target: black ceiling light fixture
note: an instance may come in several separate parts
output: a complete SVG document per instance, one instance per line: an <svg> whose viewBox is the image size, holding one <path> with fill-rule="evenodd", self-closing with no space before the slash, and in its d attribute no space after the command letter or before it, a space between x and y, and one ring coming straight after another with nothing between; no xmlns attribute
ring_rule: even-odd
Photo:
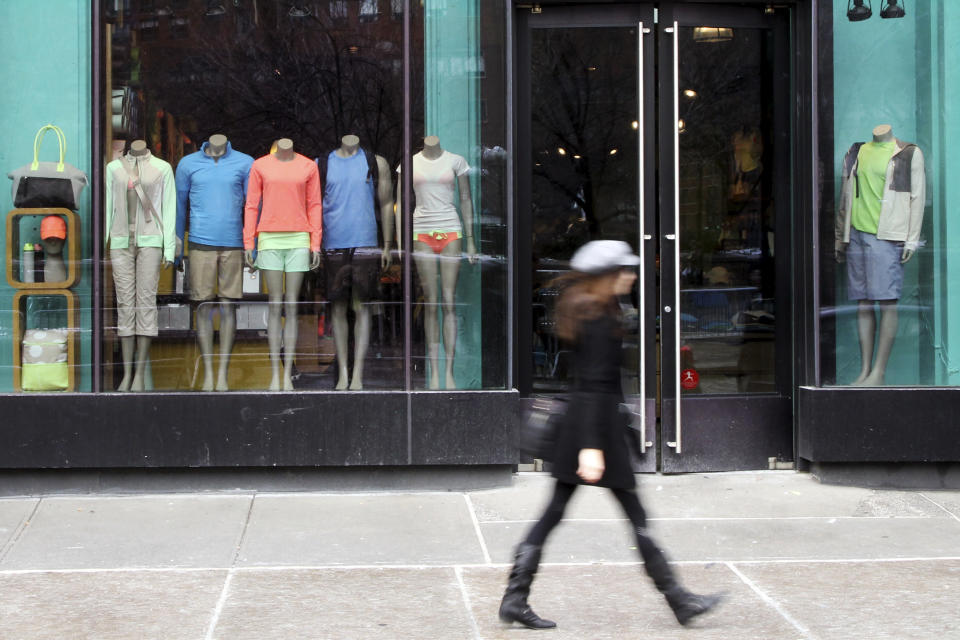
<svg viewBox="0 0 960 640"><path fill-rule="evenodd" d="M898 5L898 0L887 0L887 6L881 10L880 14L881 18L903 18L905 15L905 9Z"/></svg>
<svg viewBox="0 0 960 640"><path fill-rule="evenodd" d="M848 0L848 5L847 16L850 22L854 22L866 20L872 16L872 5L870 0L867 0L867 6L864 6L864 0Z"/></svg>

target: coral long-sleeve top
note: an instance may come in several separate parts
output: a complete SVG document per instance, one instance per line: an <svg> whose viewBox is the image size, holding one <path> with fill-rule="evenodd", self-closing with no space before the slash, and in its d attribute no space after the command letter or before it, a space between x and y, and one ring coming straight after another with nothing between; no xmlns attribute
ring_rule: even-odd
<svg viewBox="0 0 960 640"><path fill-rule="evenodd" d="M245 208L243 238L245 250L253 250L256 235L261 232L309 232L311 251L320 251L322 232L322 192L318 168L314 162L300 154L294 154L294 159L282 162L273 154L256 159L251 167Z"/></svg>

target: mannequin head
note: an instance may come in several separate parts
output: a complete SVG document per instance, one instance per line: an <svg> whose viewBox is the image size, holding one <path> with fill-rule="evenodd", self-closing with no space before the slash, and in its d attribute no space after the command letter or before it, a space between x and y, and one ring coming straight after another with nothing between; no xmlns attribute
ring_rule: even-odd
<svg viewBox="0 0 960 640"><path fill-rule="evenodd" d="M439 146L440 142L438 136L432 135L424 138L424 147L435 147Z"/></svg>
<svg viewBox="0 0 960 640"><path fill-rule="evenodd" d="M277 150L276 155L277 159L284 161L288 161L294 158L293 141L287 138L282 138L277 141Z"/></svg>
<svg viewBox="0 0 960 640"><path fill-rule="evenodd" d="M342 137L341 142L344 148L353 150L358 147L360 142L359 137L353 134L349 134Z"/></svg>
<svg viewBox="0 0 960 640"><path fill-rule="evenodd" d="M65 241L58 238L46 238L41 240L41 242L45 255L49 257L61 255L64 247Z"/></svg>
<svg viewBox="0 0 960 640"><path fill-rule="evenodd" d="M131 143L129 153L134 156L141 156L147 154L147 143L143 140L136 140Z"/></svg>
<svg viewBox="0 0 960 640"><path fill-rule="evenodd" d="M205 151L206 155L213 158L218 158L223 156L226 152L227 138L224 134L214 134L209 139Z"/></svg>
<svg viewBox="0 0 960 640"><path fill-rule="evenodd" d="M440 145L439 137L432 135L424 138L424 147L422 152L425 157L432 159L438 158L442 154L443 150Z"/></svg>
<svg viewBox="0 0 960 640"><path fill-rule="evenodd" d="M893 139L892 127L888 124L883 124L876 126L873 130L873 137L875 142L885 142Z"/></svg>

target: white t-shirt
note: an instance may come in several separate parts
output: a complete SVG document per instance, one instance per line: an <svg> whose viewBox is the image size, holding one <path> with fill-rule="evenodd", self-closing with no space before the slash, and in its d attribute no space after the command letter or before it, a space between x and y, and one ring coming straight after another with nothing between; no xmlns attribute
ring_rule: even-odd
<svg viewBox="0 0 960 640"><path fill-rule="evenodd" d="M462 223L455 204L459 202L459 190L458 177L468 172L470 167L462 156L444 150L438 158L431 160L418 153L413 156L413 188L416 199L416 205L413 215L413 233L448 232L462 232ZM402 170L398 165L397 174Z"/></svg>

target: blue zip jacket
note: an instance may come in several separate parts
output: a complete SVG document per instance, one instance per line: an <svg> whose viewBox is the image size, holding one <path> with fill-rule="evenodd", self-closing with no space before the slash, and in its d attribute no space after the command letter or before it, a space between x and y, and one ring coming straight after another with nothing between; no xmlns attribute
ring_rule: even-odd
<svg viewBox="0 0 960 640"><path fill-rule="evenodd" d="M234 150L228 141L224 155L216 160L204 153L210 143L204 142L200 150L184 157L178 164L175 177L177 196L177 209L176 232L178 238L183 240L188 216L190 223L190 242L206 245L243 248L243 218L249 172L254 159L250 156Z"/></svg>

